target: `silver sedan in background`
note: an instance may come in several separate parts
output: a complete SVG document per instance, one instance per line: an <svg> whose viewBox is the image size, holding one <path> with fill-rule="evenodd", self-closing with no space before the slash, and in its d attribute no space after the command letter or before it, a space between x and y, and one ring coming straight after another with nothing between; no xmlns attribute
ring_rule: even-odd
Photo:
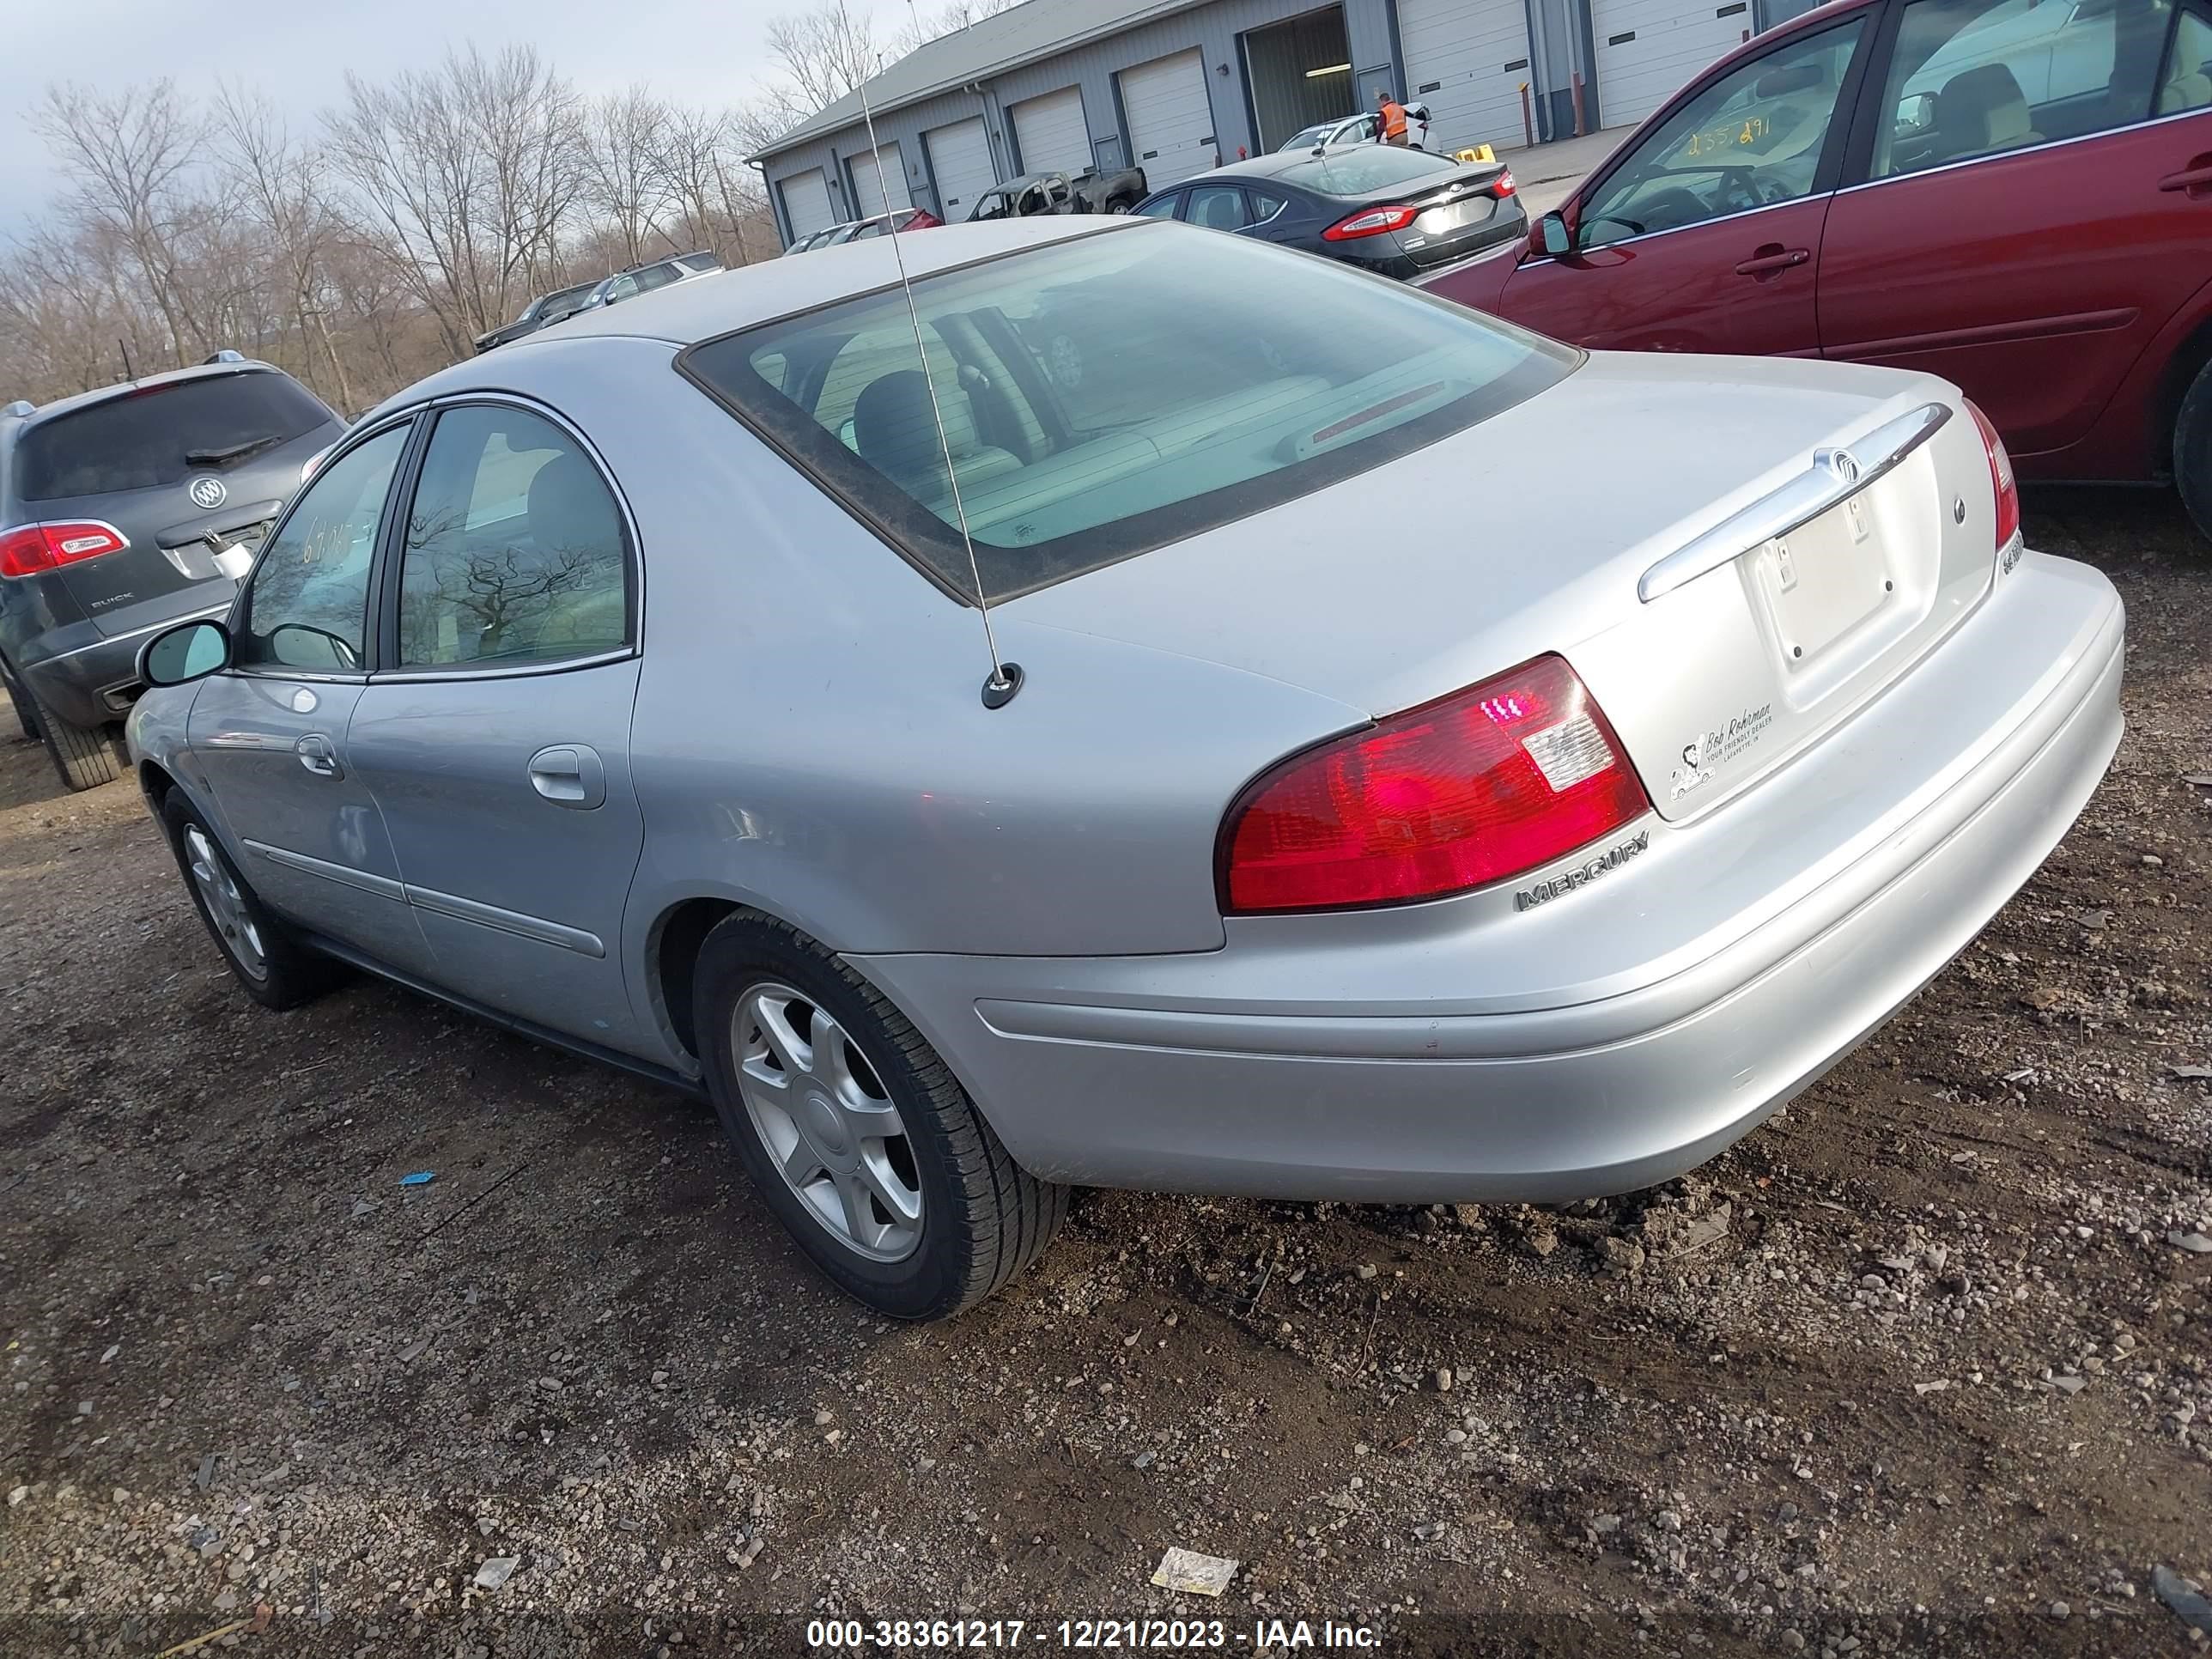
<svg viewBox="0 0 2212 1659"><path fill-rule="evenodd" d="M2123 611L2100 574L2023 550L2008 459L1987 422L1945 382L1871 367L1583 353L1345 268L1171 222L1123 218L998 222L901 240L913 310L885 240L678 284L433 375L356 425L273 531L232 613L155 639L129 732L141 781L200 909L247 993L283 1009L363 967L546 1040L709 1094L762 1195L836 1283L888 1314L939 1316L988 1294L1045 1245L1076 1182L1346 1200L1565 1200L1651 1184L1705 1160L1808 1085L1967 943L2053 848L2118 742Z"/></svg>

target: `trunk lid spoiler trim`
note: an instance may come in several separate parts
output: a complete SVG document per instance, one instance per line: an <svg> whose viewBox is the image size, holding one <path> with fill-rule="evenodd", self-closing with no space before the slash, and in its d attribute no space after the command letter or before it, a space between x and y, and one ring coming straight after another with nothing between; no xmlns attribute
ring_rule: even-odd
<svg viewBox="0 0 2212 1659"><path fill-rule="evenodd" d="M1638 580L1638 599L1646 605L1777 538L1794 532L1875 483L1901 463L1953 418L1949 404L1932 401L1883 423L1849 447L1824 447L1814 450L1809 469L1652 565Z"/></svg>

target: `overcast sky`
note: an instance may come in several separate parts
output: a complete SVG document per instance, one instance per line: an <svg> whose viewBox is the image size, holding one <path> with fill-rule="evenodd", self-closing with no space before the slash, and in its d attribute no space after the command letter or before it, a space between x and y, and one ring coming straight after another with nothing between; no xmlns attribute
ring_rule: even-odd
<svg viewBox="0 0 2212 1659"><path fill-rule="evenodd" d="M187 7L168 0L11 0L0 65L0 237L13 235L62 186L21 113L37 103L49 82L71 79L104 88L170 75L185 89L234 76L263 86L301 124L339 98L349 67L373 78L438 62L448 44L474 43L489 50L518 40L535 41L559 70L589 93L615 89L640 80L685 101L727 104L751 94L763 75L762 36L769 15L806 8L810 0L226 0L220 6ZM879 34L886 36L908 17L907 0L874 0Z"/></svg>

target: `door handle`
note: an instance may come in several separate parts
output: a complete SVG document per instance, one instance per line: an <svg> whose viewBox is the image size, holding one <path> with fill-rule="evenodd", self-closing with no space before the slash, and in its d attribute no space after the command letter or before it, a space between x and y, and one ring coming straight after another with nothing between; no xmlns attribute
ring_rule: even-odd
<svg viewBox="0 0 2212 1659"><path fill-rule="evenodd" d="M1736 274L1762 278L1808 262L1811 257L1809 250L1801 248L1784 249L1777 245L1771 244L1759 249L1752 258L1736 264L1735 268Z"/></svg>
<svg viewBox="0 0 2212 1659"><path fill-rule="evenodd" d="M343 778L344 772L331 739L322 733L309 733L297 739L295 745L295 755L305 769L318 776L334 780Z"/></svg>
<svg viewBox="0 0 2212 1659"><path fill-rule="evenodd" d="M2212 191L2212 155L2194 157L2187 168L2165 177L2159 181L2158 188L2164 192L2185 192L2191 198L2200 197Z"/></svg>
<svg viewBox="0 0 2212 1659"><path fill-rule="evenodd" d="M541 749L528 761L527 774L532 787L540 797L557 805L574 810L590 810L603 805L605 799L605 767L595 750L583 744L557 744Z"/></svg>

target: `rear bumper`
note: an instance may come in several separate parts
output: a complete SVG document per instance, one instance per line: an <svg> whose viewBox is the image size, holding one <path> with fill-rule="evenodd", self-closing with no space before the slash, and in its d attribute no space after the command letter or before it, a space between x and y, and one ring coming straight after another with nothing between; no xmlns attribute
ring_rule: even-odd
<svg viewBox="0 0 2212 1659"><path fill-rule="evenodd" d="M178 592L174 613L125 632L101 635L88 623L56 631L34 643L48 655L29 656L18 665L23 679L44 705L72 724L90 727L123 720L143 686L137 677L137 654L149 638L181 620L226 615L234 597L237 585L227 579Z"/></svg>
<svg viewBox="0 0 2212 1659"><path fill-rule="evenodd" d="M1234 924L1225 950L1194 956L1083 961L902 956L854 959L916 1023L962 1079L1014 1156L1036 1174L1096 1184L1376 1201L1561 1200L1644 1187L1697 1165L1749 1130L1823 1074L1971 940L2054 848L2102 777L2119 740L2124 618L2118 596L2096 571L2031 555L1943 647L1839 733L1723 811L1680 827L1648 817L1647 875L1692 862L1755 874L1724 924L1696 916L1669 949L1612 923L1602 884L1545 908L1550 926L1582 917L1598 946L1634 939L1581 995L1487 1012L1470 1009L1469 986L1498 978L1498 932L1428 927L1390 949L1346 948L1328 928L1310 950ZM1818 821L1830 844L1806 848L1788 885L1767 880L1748 844Z"/></svg>

